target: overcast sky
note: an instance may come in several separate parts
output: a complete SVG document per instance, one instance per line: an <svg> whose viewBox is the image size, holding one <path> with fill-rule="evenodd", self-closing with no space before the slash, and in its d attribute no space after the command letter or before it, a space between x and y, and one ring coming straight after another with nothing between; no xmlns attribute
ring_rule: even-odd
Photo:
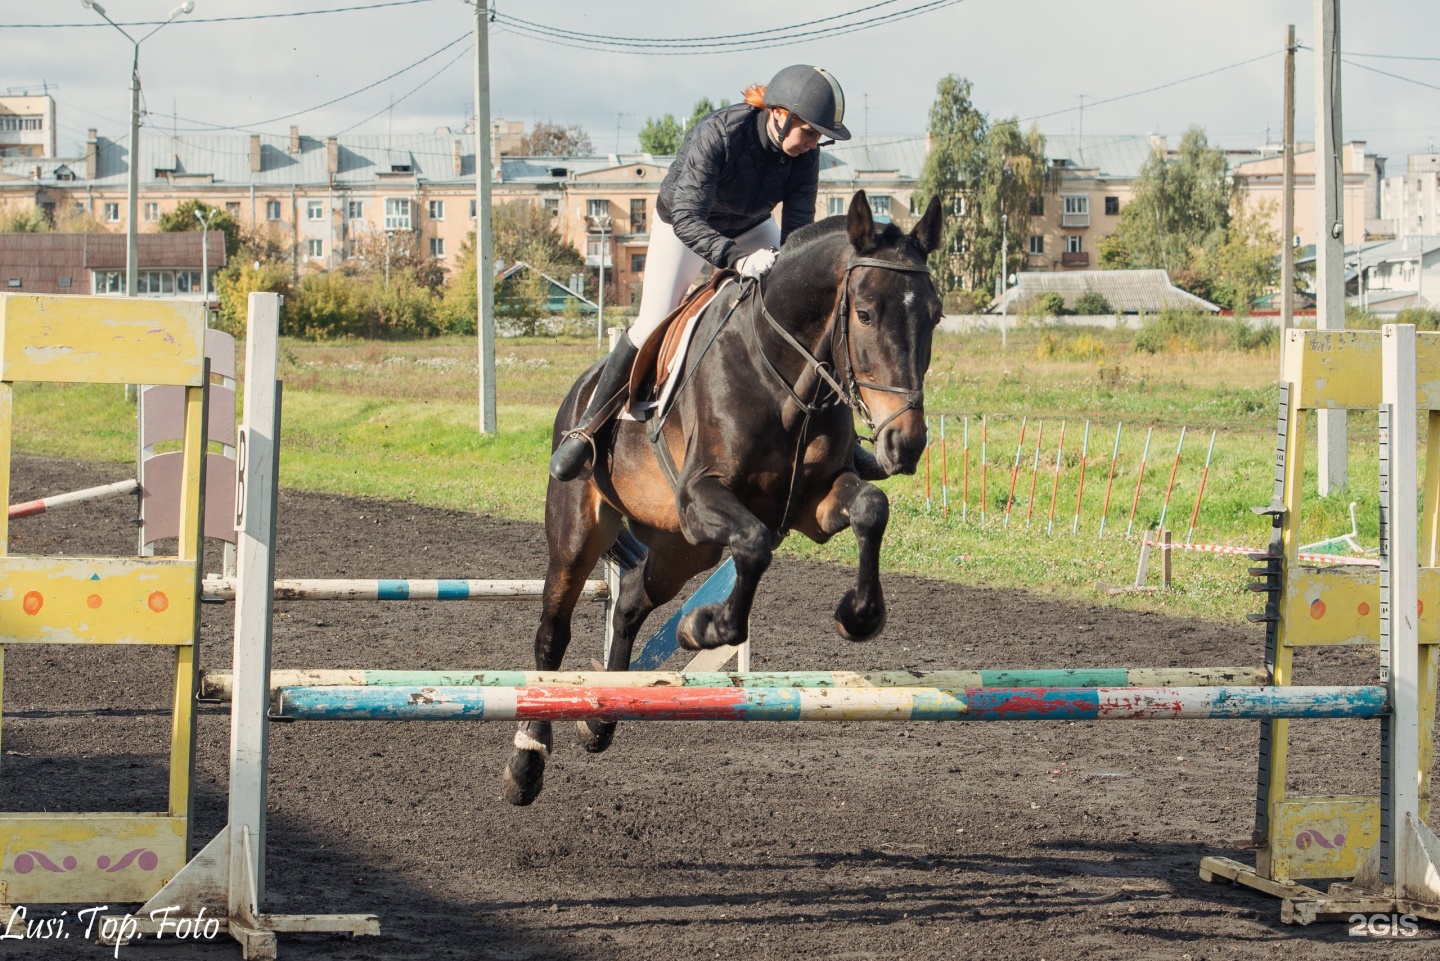
<svg viewBox="0 0 1440 961"><path fill-rule="evenodd" d="M540 118L586 127L599 151L634 150L643 120L668 112L684 115L699 97L738 99L741 88L797 61L823 65L838 77L850 101L846 122L857 135L900 136L923 134L937 79L954 72L973 81L975 102L989 116L1033 117L1046 134L1077 133L1082 125L1085 134L1180 134L1193 123L1205 127L1213 143L1238 149L1280 139L1283 29L1293 21L1301 44L1314 45L1312 0L1212 0L1205 4L1144 0L889 0L731 0L721 4L679 0L493 0L499 18L490 32L492 116L528 121ZM198 0L193 11L143 43L141 73L151 129L188 131L207 123L282 134L294 123L306 134L432 132L438 125L461 129L472 104L471 9L463 0L431 0L327 15L217 23L204 18L368 5L379 0ZM1436 0L1352 0L1344 5L1343 47L1354 63L1410 78L1411 82L1344 65L1343 134L1390 158L1390 171L1440 139L1440 8ZM91 125L117 140L127 131L130 44L111 27L20 29L19 24L100 22L79 0L0 0L0 86L16 92L48 82L58 103L61 154L74 153ZM851 32L764 47L670 56L593 49L594 39L577 38L580 49L526 35L507 16L584 35L658 39L750 34L743 41L768 40L796 23L832 18L800 30L817 30L914 10L926 4L931 11ZM1313 136L1314 57L1303 49L1297 60L1297 133L1302 141ZM179 0L101 0L112 20L163 20ZM308 109L371 84L460 38L460 42L410 71L330 106ZM1256 62L1114 102L1098 103L1259 57Z"/></svg>

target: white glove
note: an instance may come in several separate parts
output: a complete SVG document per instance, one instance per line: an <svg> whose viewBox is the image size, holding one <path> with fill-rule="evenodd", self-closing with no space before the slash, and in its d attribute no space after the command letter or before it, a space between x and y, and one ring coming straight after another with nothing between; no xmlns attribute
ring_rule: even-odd
<svg viewBox="0 0 1440 961"><path fill-rule="evenodd" d="M743 277L758 278L766 274L773 266L779 253L773 248L763 248L741 258L736 264L735 268Z"/></svg>

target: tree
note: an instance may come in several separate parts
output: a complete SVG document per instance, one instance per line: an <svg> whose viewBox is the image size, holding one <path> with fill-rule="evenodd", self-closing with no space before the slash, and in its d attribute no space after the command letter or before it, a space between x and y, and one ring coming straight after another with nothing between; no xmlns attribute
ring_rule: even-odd
<svg viewBox="0 0 1440 961"><path fill-rule="evenodd" d="M1247 209L1242 199L1236 196L1223 243L1215 248L1199 248L1192 253L1193 271L1210 281L1210 299L1238 314L1248 314L1251 301L1277 285L1279 277L1280 238L1274 226L1274 203L1267 201L1252 209Z"/></svg>
<svg viewBox="0 0 1440 961"><path fill-rule="evenodd" d="M722 100L718 109L708 97L703 97L693 105L691 114L686 122L677 121L673 114L668 113L659 118L648 118L641 130L639 136L641 149L652 154L672 155L677 152L686 133L707 115L730 104L729 100Z"/></svg>
<svg viewBox="0 0 1440 961"><path fill-rule="evenodd" d="M241 245L241 226L234 216L227 211L217 208L195 199L183 201L174 211L162 215L158 222L158 229L162 232L202 231L202 225L196 214L209 219L210 229L224 233L227 259L235 256Z"/></svg>
<svg viewBox="0 0 1440 961"><path fill-rule="evenodd" d="M549 156L564 157L587 156L594 153L594 147L588 134L578 123L567 127L548 121L536 121L530 132L521 139L521 154L531 156Z"/></svg>
<svg viewBox="0 0 1440 961"><path fill-rule="evenodd" d="M1103 294L1094 290L1088 290L1075 298L1073 312L1078 315L1095 316L1108 315L1114 313L1113 307Z"/></svg>
<svg viewBox="0 0 1440 961"><path fill-rule="evenodd" d="M971 101L972 84L954 73L940 80L930 114L929 131L932 144L917 186L916 206L923 207L933 197L940 197L945 216L941 247L932 255L931 266L944 289L988 289L1002 265L1002 235L1010 263L1019 268L1025 263L1024 247L1029 233L1031 202L1051 186L1044 159L1044 138L1035 127L1023 133L1014 117L992 125ZM1002 229L1002 216L1008 218L1008 229Z"/></svg>
<svg viewBox="0 0 1440 961"><path fill-rule="evenodd" d="M52 231L53 227L38 207L31 207L27 209L18 208L6 210L0 217L0 232L11 233L47 233Z"/></svg>
<svg viewBox="0 0 1440 961"><path fill-rule="evenodd" d="M525 200L517 200L492 207L495 257L506 265L522 260L538 268L556 275L584 269L584 262L579 252L562 238L552 214L538 205Z"/></svg>
<svg viewBox="0 0 1440 961"><path fill-rule="evenodd" d="M1152 154L1141 168L1130 203L1124 206L1116 235L1125 255L1124 266L1136 269L1162 268L1174 273L1191 268L1197 256L1211 255L1224 242L1230 218L1233 190L1224 156L1218 149L1211 148L1202 129L1193 126L1183 136L1177 157L1172 160L1158 152Z"/></svg>

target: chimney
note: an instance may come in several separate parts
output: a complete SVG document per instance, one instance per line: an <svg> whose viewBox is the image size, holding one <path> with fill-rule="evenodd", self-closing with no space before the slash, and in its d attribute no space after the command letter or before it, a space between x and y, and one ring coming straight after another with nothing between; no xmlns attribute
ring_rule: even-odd
<svg viewBox="0 0 1440 961"><path fill-rule="evenodd" d="M462 160L462 145L460 139L453 140L453 161L454 173L456 177L461 176L463 171Z"/></svg>
<svg viewBox="0 0 1440 961"><path fill-rule="evenodd" d="M86 173L87 180L94 181L97 176L98 154L97 131L94 127L87 130L86 151L85 155Z"/></svg>
<svg viewBox="0 0 1440 961"><path fill-rule="evenodd" d="M490 147L491 179L493 183L499 183L503 181L503 166L500 151L500 143L501 121L492 121L490 128Z"/></svg>
<svg viewBox="0 0 1440 961"><path fill-rule="evenodd" d="M290 126L289 151L292 154L297 155L301 152L300 133L299 127L294 125Z"/></svg>
<svg viewBox="0 0 1440 961"><path fill-rule="evenodd" d="M250 135L250 173L259 173L262 169L261 139L259 135Z"/></svg>
<svg viewBox="0 0 1440 961"><path fill-rule="evenodd" d="M326 139L327 162L327 169L330 176L334 177L339 171L338 140L336 136L331 136Z"/></svg>

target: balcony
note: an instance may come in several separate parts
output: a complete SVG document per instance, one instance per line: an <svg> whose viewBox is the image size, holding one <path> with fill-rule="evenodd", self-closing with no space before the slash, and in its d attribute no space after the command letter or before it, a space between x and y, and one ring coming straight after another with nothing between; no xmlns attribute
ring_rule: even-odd
<svg viewBox="0 0 1440 961"><path fill-rule="evenodd" d="M1061 265L1064 267L1088 267L1090 263L1090 255L1088 251L1077 251L1075 252L1063 252L1061 255Z"/></svg>
<svg viewBox="0 0 1440 961"><path fill-rule="evenodd" d="M1062 221L1061 226L1067 228L1080 228L1089 227L1091 223L1088 210L1083 212L1069 213L1071 212L1062 213Z"/></svg>

